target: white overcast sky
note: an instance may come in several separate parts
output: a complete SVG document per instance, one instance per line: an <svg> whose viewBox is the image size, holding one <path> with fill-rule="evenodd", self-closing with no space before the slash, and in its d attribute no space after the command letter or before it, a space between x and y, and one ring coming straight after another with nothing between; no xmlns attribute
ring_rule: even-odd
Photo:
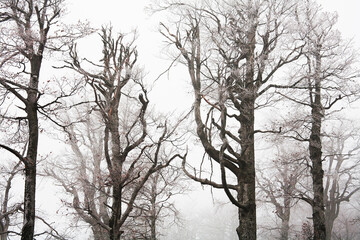
<svg viewBox="0 0 360 240"><path fill-rule="evenodd" d="M159 74L166 69L169 63L160 57L163 46L162 39L157 30L159 20L159 16L150 16L144 11L144 7L152 1L150 0L66 0L68 14L66 17L68 21L87 20L95 27L100 27L104 24L111 24L116 32L120 31L124 32L128 32L134 29L138 30L139 37L137 42L141 63L149 74L148 77L153 79ZM189 107L192 102L192 97L187 94L189 87L186 71L182 74L172 73L169 79L165 78L158 82L158 86L155 86L153 94L154 101L150 100L158 105L163 109L172 109L186 105L185 107ZM318 0L327 11L337 11L339 15L338 27L345 38L353 38L357 48L360 48L360 0ZM101 45L97 42L88 41L88 45L83 47L89 54L93 49L101 50ZM54 195L52 200L48 195L44 201L38 201L38 208L49 207L50 202L57 202ZM46 185L47 181L40 183L40 185ZM95 35L92 40L99 40ZM173 76L179 81L174 81L172 77Z"/></svg>
<svg viewBox="0 0 360 240"><path fill-rule="evenodd" d="M140 40L158 38L156 30L158 21L158 19L145 13L144 7L152 1L150 0L134 0L130 1L124 0L103 0L99 1L93 0L67 0L67 6L68 14L71 18L84 20L87 19L96 26L98 27L104 24L112 23L116 30L120 30L125 32L135 28L139 29ZM344 34L344 36L349 37L357 36L357 40L360 41L360 13L360 0L317 0L327 11L337 11L339 15L339 28ZM141 45L146 43L141 41ZM149 45L145 47L153 47Z"/></svg>
<svg viewBox="0 0 360 240"><path fill-rule="evenodd" d="M162 41L163 39L158 32L159 15L150 16L144 11L144 7L153 1L149 0L103 0L99 1L95 0L67 0L67 7L68 17L73 21L82 20L89 20L92 25L96 27L100 27L105 24L111 24L116 32L128 32L137 28L139 36L137 42L140 62L148 73L147 77L149 82L168 67L169 62L164 61L164 56L160 58L164 45ZM345 38L354 38L354 42L359 49L360 47L360 13L360 0L318 0L319 3L323 5L324 9L328 11L337 11L339 15L338 27ZM174 73L170 78L176 77L177 81L172 81L168 79L163 79L154 87L153 95L162 95L162 99L171 99L174 101L161 101L156 103L162 109L173 109L178 107L182 104L191 104L191 97L185 93L180 93L179 88L185 89L186 92L190 92L187 79L179 79L179 74ZM97 45L99 51L101 46L96 42L90 42L91 46L82 46L86 49L95 49ZM184 78L186 78L186 74L183 74ZM95 35L93 39L97 39Z"/></svg>

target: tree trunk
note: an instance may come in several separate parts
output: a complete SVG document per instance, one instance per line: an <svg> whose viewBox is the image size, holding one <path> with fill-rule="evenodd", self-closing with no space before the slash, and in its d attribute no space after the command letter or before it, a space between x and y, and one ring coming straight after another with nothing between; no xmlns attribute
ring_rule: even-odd
<svg viewBox="0 0 360 240"><path fill-rule="evenodd" d="M237 229L237 233L240 240L256 240L256 222L255 179L255 145L254 140L255 108L256 92L254 84L255 54L255 48L256 24L251 18L251 27L248 33L247 38L248 45L246 61L246 71L245 78L239 80L243 82L242 84L244 88L239 94L241 100L240 107L240 119L239 117L240 126L239 133L241 149L241 158L239 164L239 175L237 176L239 185L238 198L239 203L248 207L245 208L239 208L239 226Z"/></svg>
<svg viewBox="0 0 360 240"><path fill-rule="evenodd" d="M109 224L110 226L110 240L120 240L121 234L119 222L120 220L122 210L121 207L121 186L115 183L113 186L113 197L112 195L113 200L111 216Z"/></svg>
<svg viewBox="0 0 360 240"><path fill-rule="evenodd" d="M283 194L284 192L283 202L284 206L281 211L281 218L282 222L281 226L280 239L283 240L288 240L290 227L289 225L291 212L291 206L292 196L291 196L295 186L293 175L292 176L291 172L289 177L289 170L287 164L288 163L285 163L284 176L285 174Z"/></svg>
<svg viewBox="0 0 360 240"><path fill-rule="evenodd" d="M156 206L157 190L157 186L156 184L158 180L159 175L155 175L152 179L151 192L151 201L150 199L151 206L150 227L151 233L150 240L156 240L156 227L157 211Z"/></svg>
<svg viewBox="0 0 360 240"><path fill-rule="evenodd" d="M8 229L7 230L7 226L5 226L1 220L0 222L0 240L7 240L7 233L6 233Z"/></svg>
<svg viewBox="0 0 360 240"><path fill-rule="evenodd" d="M110 238L109 232L105 230L100 226L92 226L92 230L94 238L94 240L109 240Z"/></svg>
<svg viewBox="0 0 360 240"><path fill-rule="evenodd" d="M312 107L311 114L312 118L311 133L309 143L309 148L310 158L312 162L312 167L311 171L313 183L313 191L314 197L312 202L313 214L314 239L321 240L326 240L325 212L324 203L324 191L323 182L324 172L322 168L322 151L321 132L321 128L323 113L323 108L321 102L321 80L320 75L321 63L320 54L316 55L315 85L314 89L316 94L312 100L311 109Z"/></svg>
<svg viewBox="0 0 360 240"><path fill-rule="evenodd" d="M36 180L36 166L38 147L39 129L37 112L38 90L38 85L40 69L41 68L42 56L34 55L30 61L31 67L31 73L29 85L27 101L26 108L27 117L28 121L29 137L28 149L25 161L25 179L24 202L24 222L21 236L21 240L33 240L35 221Z"/></svg>
<svg viewBox="0 0 360 240"><path fill-rule="evenodd" d="M24 224L22 229L22 233L21 240L33 240L35 221L35 199L36 177L36 164L27 164L27 166L25 169L25 187L24 208Z"/></svg>
<svg viewBox="0 0 360 240"><path fill-rule="evenodd" d="M282 218L281 230L280 237L281 240L288 240L289 236L289 232L290 226L289 227L290 217L290 205L289 203L289 207L288 205L287 208L285 204L284 211ZM290 203L291 199L290 201L290 196L289 198L288 196L289 200L288 202ZM288 199L284 200L287 201L287 200Z"/></svg>
<svg viewBox="0 0 360 240"><path fill-rule="evenodd" d="M335 219L337 218L337 215L339 210L339 206L336 205L340 203L335 203L336 199L333 199L332 203L328 203L328 205L325 210L326 236L326 240L331 240L332 235L332 231ZM334 182L333 184L335 184Z"/></svg>
<svg viewBox="0 0 360 240"><path fill-rule="evenodd" d="M252 93L244 92L242 102L241 100L240 130L239 130L241 142L241 147L242 151L239 172L238 181L240 188L238 192L238 200L240 204L248 206L245 208L239 208L239 226L237 229L237 233L240 240L256 240L256 214L255 191L255 162L254 139L254 107L255 99ZM246 164L241 164L243 161Z"/></svg>
<svg viewBox="0 0 360 240"><path fill-rule="evenodd" d="M334 221L332 218L331 220L327 220L326 229L326 240L331 240L332 232Z"/></svg>
<svg viewBox="0 0 360 240"><path fill-rule="evenodd" d="M122 232L120 229L120 220L122 213L122 169L123 159L127 157L121 153L121 147L119 129L119 120L118 107L120 99L119 95L114 97L114 98L110 104L109 116L108 119L109 123L109 128L111 135L111 140L112 166L110 170L113 191L112 200L111 216L109 224L110 224L110 240L119 240L121 236Z"/></svg>

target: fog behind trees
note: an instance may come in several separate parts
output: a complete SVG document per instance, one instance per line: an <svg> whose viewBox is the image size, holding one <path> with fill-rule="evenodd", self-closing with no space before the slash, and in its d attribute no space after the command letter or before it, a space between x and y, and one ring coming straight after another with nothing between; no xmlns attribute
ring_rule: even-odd
<svg viewBox="0 0 360 240"><path fill-rule="evenodd" d="M358 115L359 79L359 35L355 29L353 13L359 3L337 6L334 2L248 1L201 1L143 1L138 4L103 3L99 5L82 1L4 1L0 8L1 44L1 139L1 220L0 236L14 239L87 239L357 239L359 235L359 119Z"/></svg>

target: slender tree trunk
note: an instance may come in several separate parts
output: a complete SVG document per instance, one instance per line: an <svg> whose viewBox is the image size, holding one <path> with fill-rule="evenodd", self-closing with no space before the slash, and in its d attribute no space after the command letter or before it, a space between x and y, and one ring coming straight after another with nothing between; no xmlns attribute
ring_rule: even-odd
<svg viewBox="0 0 360 240"><path fill-rule="evenodd" d="M33 240L35 221L35 199L36 177L36 164L30 164L28 163L26 168L25 166L25 196L24 201L24 224L22 229L22 233L21 240Z"/></svg>
<svg viewBox="0 0 360 240"><path fill-rule="evenodd" d="M157 190L157 186L156 184L158 180L158 175L156 175L152 178L151 193L151 201L150 199L151 207L150 225L151 235L150 240L155 240L157 239L156 234L156 225L157 211L156 206Z"/></svg>
<svg viewBox="0 0 360 240"><path fill-rule="evenodd" d="M327 240L331 240L332 234L333 225L335 220L338 216L340 208L340 201L338 202L336 195L340 194L338 191L339 187L338 180L336 177L332 180L332 185L330 190L327 196L327 190L325 190L325 196L324 194L325 200L324 199L325 205L325 217L326 223L325 221L326 227L326 238ZM336 176L338 175L340 166L339 162L337 163L336 172ZM330 176L328 176L328 181L330 181Z"/></svg>
<svg viewBox="0 0 360 240"><path fill-rule="evenodd" d="M324 191L323 182L324 172L322 168L322 151L321 132L321 128L323 113L323 108L321 102L321 81L320 74L321 64L320 53L319 56L316 56L316 62L314 96L311 106L312 108L311 112L312 120L311 132L309 144L309 148L310 158L312 162L312 167L311 171L313 183L313 190L314 198L312 204L313 214L314 239L321 240L326 240L325 212L324 203Z"/></svg>
<svg viewBox="0 0 360 240"><path fill-rule="evenodd" d="M326 234L326 240L331 240L332 235L332 231L335 219L337 218L337 214L339 210L339 206L336 205L340 203L336 203L336 199L333 199L328 205L325 210L325 214ZM336 189L334 188L333 188L332 191ZM337 183L332 183L335 184Z"/></svg>
<svg viewBox="0 0 360 240"><path fill-rule="evenodd" d="M280 239L283 240L288 240L289 236L289 219L284 219L286 220L282 220L281 230L281 234Z"/></svg>
<svg viewBox="0 0 360 240"><path fill-rule="evenodd" d="M282 217L281 232L280 239L283 240L288 240L289 236L289 232L290 228L289 224L290 220L290 209L291 197L289 196L285 196L284 203L284 207Z"/></svg>
<svg viewBox="0 0 360 240"><path fill-rule="evenodd" d="M291 196L295 186L294 184L296 183L294 180L292 173L289 173L289 169L287 163L285 163L285 167L283 173L285 177L283 179L284 183L284 187L283 191L284 195L283 200L283 206L284 206L281 211L281 221L282 219L281 230L280 239L283 240L288 240L289 236L290 224L289 226L291 211L291 206L292 198Z"/></svg>
<svg viewBox="0 0 360 240"><path fill-rule="evenodd" d="M30 61L31 67L31 74L30 78L26 108L27 117L28 121L29 139L28 149L25 161L25 179L24 202L24 222L22 230L21 240L33 240L34 231L35 223L35 211L36 189L36 166L38 147L39 129L37 112L38 90L38 84L41 65L42 60L42 56L34 55Z"/></svg>
<svg viewBox="0 0 360 240"><path fill-rule="evenodd" d="M326 225L326 240L331 240L332 235L332 231L334 222L334 219L330 219L325 222L327 222Z"/></svg>

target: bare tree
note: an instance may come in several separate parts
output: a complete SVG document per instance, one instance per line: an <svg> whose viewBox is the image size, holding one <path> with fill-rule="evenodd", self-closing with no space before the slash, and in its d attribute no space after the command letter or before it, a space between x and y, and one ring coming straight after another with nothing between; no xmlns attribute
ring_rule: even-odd
<svg viewBox="0 0 360 240"><path fill-rule="evenodd" d="M360 190L356 176L359 166L359 159L358 159L360 147L358 137L358 130L348 126L347 125L346 121L342 120L342 124L340 126L336 127L328 134L324 140L324 158L328 161L326 161L324 192L326 228L327 234L326 232L327 239L331 239L335 219L339 216L341 203L349 202L351 197L358 191Z"/></svg>
<svg viewBox="0 0 360 240"><path fill-rule="evenodd" d="M108 202L104 203L109 215L108 221L103 221L86 205L82 207L91 218L95 219L100 226L109 232L110 239L119 239L124 231L123 227L134 208L136 199L141 190L152 174L168 166L172 160L181 156L171 151L171 149L165 150L164 145L175 141L176 137L172 138L174 131L169 122L154 122L147 118L148 106L149 102L141 74L136 68L137 51L134 45L135 36L120 34L113 39L112 28L103 28L100 35L103 45L103 57L100 63L85 60L93 69L85 70L79 59L75 46L70 51L71 60L65 67L75 70L82 76L93 90L95 103L94 110L99 111L104 125L104 153L108 174L108 179L106 183L111 189Z"/></svg>
<svg viewBox="0 0 360 240"><path fill-rule="evenodd" d="M1 199L1 206L0 211L1 209L0 218L0 239L2 240L6 240L10 235L8 231L10 226L14 224L10 219L12 215L17 215L15 214L19 213L22 208L21 203L16 203L12 204L10 201L11 197L10 189L11 190L13 180L16 175L22 170L20 167L21 162L17 162L8 172L4 172L5 183L4 184L4 189L1 188L1 191L3 191Z"/></svg>
<svg viewBox="0 0 360 240"><path fill-rule="evenodd" d="M1 77L0 82L1 86L11 93L15 95L18 101L22 102L25 107L26 116L18 118L28 121L28 127L29 141L26 156L24 157L14 149L2 144L0 146L15 155L25 166L25 183L24 206L24 223L22 231L22 239L33 239L35 218L35 198L36 176L36 166L38 146L38 136L39 132L38 115L38 105L39 91L38 91L40 71L44 52L47 41L50 28L60 14L59 1L52 1L34 2L30 0L28 1L3 1L1 6L2 8L0 13L2 26L6 24L14 26L9 32L19 32L15 35L9 35L7 39L11 44L2 43L2 47L6 49L2 53L2 57L1 67L5 64L16 57L20 60L19 65L25 64L27 60L30 65L30 71L28 75L24 69L24 71L29 77L28 82L17 81L10 78ZM9 41L10 36L15 40Z"/></svg>
<svg viewBox="0 0 360 240"><path fill-rule="evenodd" d="M24 221L21 235L21 239L33 239L34 233L35 215L36 167L37 163L39 136L39 112L45 115L53 103L57 100L40 104L40 97L45 93L40 87L43 82L40 82L40 73L45 53L48 51L58 51L70 39L74 37L79 37L83 33L75 33L77 28L67 29L61 29L64 31L50 31L51 29L55 30L55 25L62 13L63 6L63 0L5 0L0 2L0 20L2 35L0 39L0 64L1 70L0 85L5 97L9 97L14 101L2 101L2 105L8 104L1 113L1 117L9 121L19 122L19 126L26 132L22 138L28 138L24 142L28 143L26 149L26 154L22 156L14 145L7 145L1 142L0 147L11 153L23 163L25 167L24 214ZM17 147L25 149L25 145L20 142Z"/></svg>
<svg viewBox="0 0 360 240"><path fill-rule="evenodd" d="M298 26L299 39L303 39L306 44L301 64L299 69L294 68L294 73L288 87L292 89L291 94L287 94L279 93L284 97L297 104L297 112L306 112L304 119L298 116L295 125L291 125L293 132L292 138L304 143L308 143L309 156L310 160L309 165L312 178L312 188L313 196L302 198L312 206L313 212L312 221L313 219L314 235L314 239L326 239L326 224L325 215L324 188L323 181L324 177L323 162L323 139L322 141L323 131L322 127L324 120L329 119L332 112L340 110L336 107L336 103L343 99L347 99L356 93L356 88L354 82L356 75L353 65L355 61L355 55L349 44L342 40L340 34L335 28L335 24L337 20L337 16L323 11L314 1L307 1L303 4L299 4L297 10L296 15ZM297 125L297 130L293 127Z"/></svg>
<svg viewBox="0 0 360 240"><path fill-rule="evenodd" d="M151 175L148 181L144 186L140 193L135 205L134 211L127 224L127 228L131 229L128 239L132 239L131 237L153 240L160 239L161 233L159 228L166 229L168 225L178 224L179 220L178 211L174 202L170 199L177 195L185 193L187 190L181 169L174 166L170 166Z"/></svg>
<svg viewBox="0 0 360 240"><path fill-rule="evenodd" d="M206 153L213 160L219 164L221 175L221 184L216 182L197 176L185 169L186 164L184 160L184 170L193 180L224 190L229 199L239 210L239 226L237 230L239 239L256 239L255 167L255 133L276 132L272 129L262 130L255 130L255 109L267 104L271 99L266 93L271 92L273 79L283 66L298 59L301 54L303 44L292 40L288 23L294 10L292 1L221 1L205 1L193 5L178 1L174 1L162 8L170 10L178 19L173 26L162 24L161 32L171 46L177 49L180 61L187 67L194 94L194 114L197 134Z"/></svg>
<svg viewBox="0 0 360 240"><path fill-rule="evenodd" d="M306 167L299 164L305 158L303 149L298 149L294 146L291 146L289 141L286 141L286 147L283 142L278 149L278 154L275 156L276 158L269 167L273 173L269 177L264 170L257 169L260 173L257 178L258 186L261 191L265 196L265 201L271 203L275 208L275 215L281 220L280 235L279 239L284 240L289 239L290 227L290 220L291 210L298 201L295 197L297 193L297 184L304 174ZM288 149L297 149L295 151ZM275 144L279 144L279 142L275 142Z"/></svg>
<svg viewBox="0 0 360 240"><path fill-rule="evenodd" d="M332 239L338 240L347 239L345 240L358 239L360 236L359 225L350 218L349 218L350 209L348 209L349 211L344 212L338 216L334 225L332 235Z"/></svg>
<svg viewBox="0 0 360 240"><path fill-rule="evenodd" d="M78 121L67 116L69 122L78 122L69 126L65 129L66 137L65 143L67 143L71 149L70 155L63 155L64 160L55 162L46 170L48 174L56 180L71 197L71 201L63 200L66 206L75 210L75 218L85 222L90 226L95 240L111 239L108 231L99 225L98 220L104 223L108 224L110 216L106 206L110 201L111 185L109 185L109 175L104 167L105 161L104 151L103 133L104 129L101 123L101 116L88 105L87 107L78 108L74 109L75 114L71 114L73 118L78 118L83 120ZM169 202L169 199L179 193L184 192L186 188L178 181L181 176L181 171L170 166L156 172L150 176L148 180L140 191L134 203L134 209L125 222L123 226L123 239L132 239L135 237L150 239L158 239L158 233L157 228L167 218L176 215L177 211L173 203ZM133 189L130 182L123 196L123 201L127 203L129 195ZM131 111L129 107L121 110ZM90 215L97 216L97 220Z"/></svg>
<svg viewBox="0 0 360 240"><path fill-rule="evenodd" d="M104 203L109 203L110 186L106 183L108 180L108 175L105 171L103 166L104 162L103 146L104 146L102 137L103 129L101 125L101 118L98 113L88 114L91 110L90 106L83 107L84 111L80 111L81 107L73 110L77 113L71 115L76 116L82 120L76 124L72 124L65 129L65 143L69 145L72 153L64 156L64 160L60 161L58 160L54 163L46 170L47 174L56 179L56 180L71 197L71 201L62 200L66 206L74 209L76 218L80 219L90 225L93 234L94 240L109 239L109 232L97 222L100 221L107 223L109 220L108 212ZM68 117L68 122L77 121ZM91 214L98 217L96 218L91 217Z"/></svg>

